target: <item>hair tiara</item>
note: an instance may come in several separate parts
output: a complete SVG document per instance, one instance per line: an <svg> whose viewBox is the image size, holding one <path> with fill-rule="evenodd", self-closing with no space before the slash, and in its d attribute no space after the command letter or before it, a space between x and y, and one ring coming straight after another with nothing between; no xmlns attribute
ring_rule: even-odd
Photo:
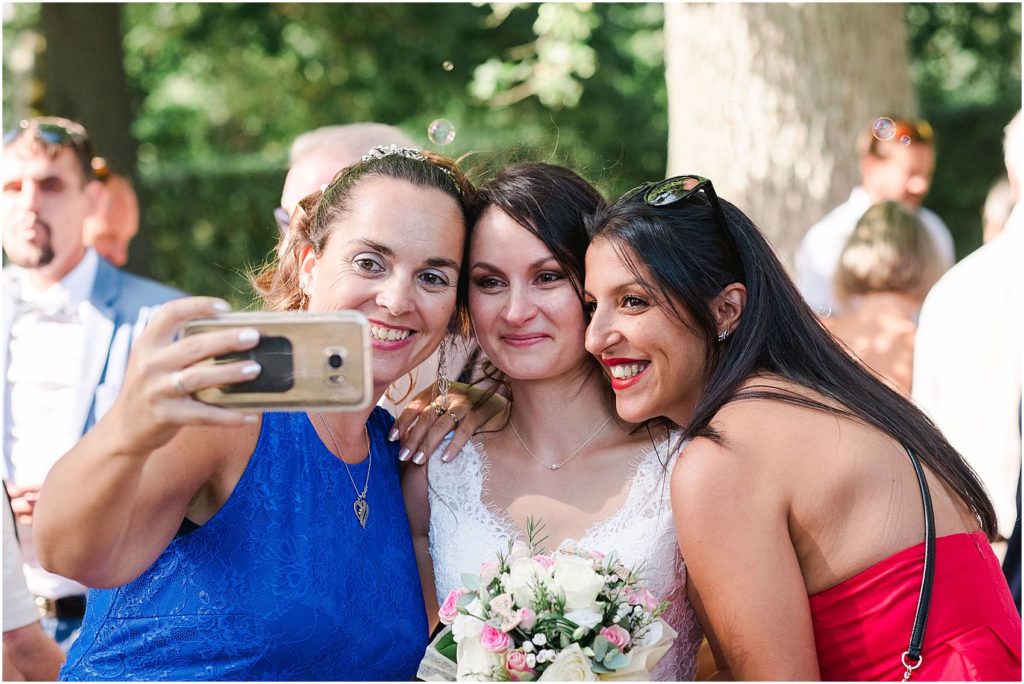
<svg viewBox="0 0 1024 684"><path fill-rule="evenodd" d="M443 165L437 163L426 156L419 149L391 144L386 146L381 145L373 147L365 154L361 157L361 161L369 161L377 159L382 159L391 156L399 156L417 161L431 164L440 170L452 180L459 195L463 196L463 189L459 180L451 170Z"/></svg>
<svg viewBox="0 0 1024 684"><path fill-rule="evenodd" d="M394 144L386 146L376 146L372 148L365 154L361 158L362 161L367 161L384 158L390 156L400 156L418 161L428 161L421 151L410 147L401 147Z"/></svg>

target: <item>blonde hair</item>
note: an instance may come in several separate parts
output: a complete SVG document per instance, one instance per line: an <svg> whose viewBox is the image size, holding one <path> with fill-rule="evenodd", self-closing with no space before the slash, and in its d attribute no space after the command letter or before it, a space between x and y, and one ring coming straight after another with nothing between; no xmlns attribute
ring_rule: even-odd
<svg viewBox="0 0 1024 684"><path fill-rule="evenodd" d="M916 213L897 202L888 201L871 206L860 219L841 253L835 277L835 284L838 297L845 302L853 297L874 292L892 292L908 294L922 300L947 267L923 223Z"/></svg>

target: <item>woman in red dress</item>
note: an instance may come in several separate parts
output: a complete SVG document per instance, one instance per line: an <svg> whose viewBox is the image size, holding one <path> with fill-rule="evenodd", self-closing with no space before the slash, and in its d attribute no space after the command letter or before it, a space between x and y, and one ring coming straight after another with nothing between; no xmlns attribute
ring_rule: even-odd
<svg viewBox="0 0 1024 684"><path fill-rule="evenodd" d="M618 414L631 423L662 417L681 427L686 444L672 475L672 504L680 546L689 571L689 593L719 665L739 679L838 680L1021 680L1021 622L988 541L995 532L995 511L976 476L923 413L843 351L804 303L765 238L739 209L717 198L708 179L686 176L641 186L595 217L586 263L586 300L591 316L586 347L602 361L614 389Z"/></svg>

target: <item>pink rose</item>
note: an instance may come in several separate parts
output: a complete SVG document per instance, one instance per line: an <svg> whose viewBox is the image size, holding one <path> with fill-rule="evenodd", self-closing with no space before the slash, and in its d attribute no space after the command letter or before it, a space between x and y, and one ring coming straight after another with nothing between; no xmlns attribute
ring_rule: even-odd
<svg viewBox="0 0 1024 684"><path fill-rule="evenodd" d="M527 664L527 655L523 650L516 649L508 652L506 658L505 667L513 681L531 681L537 672Z"/></svg>
<svg viewBox="0 0 1024 684"><path fill-rule="evenodd" d="M480 642L483 649L492 653L501 653L508 650L511 640L507 634L499 629L489 624L485 624L480 636Z"/></svg>
<svg viewBox="0 0 1024 684"><path fill-rule="evenodd" d="M485 562L481 564L479 572L482 584L487 585L497 576L499 568L498 562L493 561Z"/></svg>
<svg viewBox="0 0 1024 684"><path fill-rule="evenodd" d="M528 608L522 608L519 612L520 621L519 626L524 630L529 631L535 626L537 617L536 613L532 610Z"/></svg>
<svg viewBox="0 0 1024 684"><path fill-rule="evenodd" d="M446 625L452 624L459 613L456 606L459 599L470 592L466 589L461 587L450 592L440 608L438 613L440 621Z"/></svg>
<svg viewBox="0 0 1024 684"><path fill-rule="evenodd" d="M659 601L650 591L645 588L641 588L636 594L637 602L642 604L647 610L652 611L656 609L659 605ZM630 604L634 603L631 599Z"/></svg>
<svg viewBox="0 0 1024 684"><path fill-rule="evenodd" d="M550 568L554 565L555 561L551 558L547 556L541 555L534 555L531 559L542 565L546 569Z"/></svg>
<svg viewBox="0 0 1024 684"><path fill-rule="evenodd" d="M600 634L603 637L613 645L621 652L630 644L631 638L628 631L618 625L613 625L601 629Z"/></svg>

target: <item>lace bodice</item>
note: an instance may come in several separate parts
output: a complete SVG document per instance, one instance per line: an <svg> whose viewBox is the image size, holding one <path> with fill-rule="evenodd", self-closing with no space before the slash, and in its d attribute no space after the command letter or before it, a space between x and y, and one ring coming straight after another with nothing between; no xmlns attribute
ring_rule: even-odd
<svg viewBox="0 0 1024 684"><path fill-rule="evenodd" d="M627 567L644 567L644 582L654 595L672 603L663 617L680 634L672 648L652 672L653 680L692 680L696 669L696 652L703 634L685 595L686 568L678 549L671 510L669 476L675 457L665 466L663 462L668 444L662 443L640 455L625 503L610 517L594 522L580 540L565 539L562 543L573 542L587 549L606 553L615 550ZM479 444L469 443L451 463L441 464L436 453L428 469L430 510L429 547L432 556L438 601L442 602L450 591L461 586L462 572L476 573L483 562L494 560L497 552L506 550L509 542L521 538L518 528L505 511L496 509L485 501L488 466L486 453Z"/></svg>

